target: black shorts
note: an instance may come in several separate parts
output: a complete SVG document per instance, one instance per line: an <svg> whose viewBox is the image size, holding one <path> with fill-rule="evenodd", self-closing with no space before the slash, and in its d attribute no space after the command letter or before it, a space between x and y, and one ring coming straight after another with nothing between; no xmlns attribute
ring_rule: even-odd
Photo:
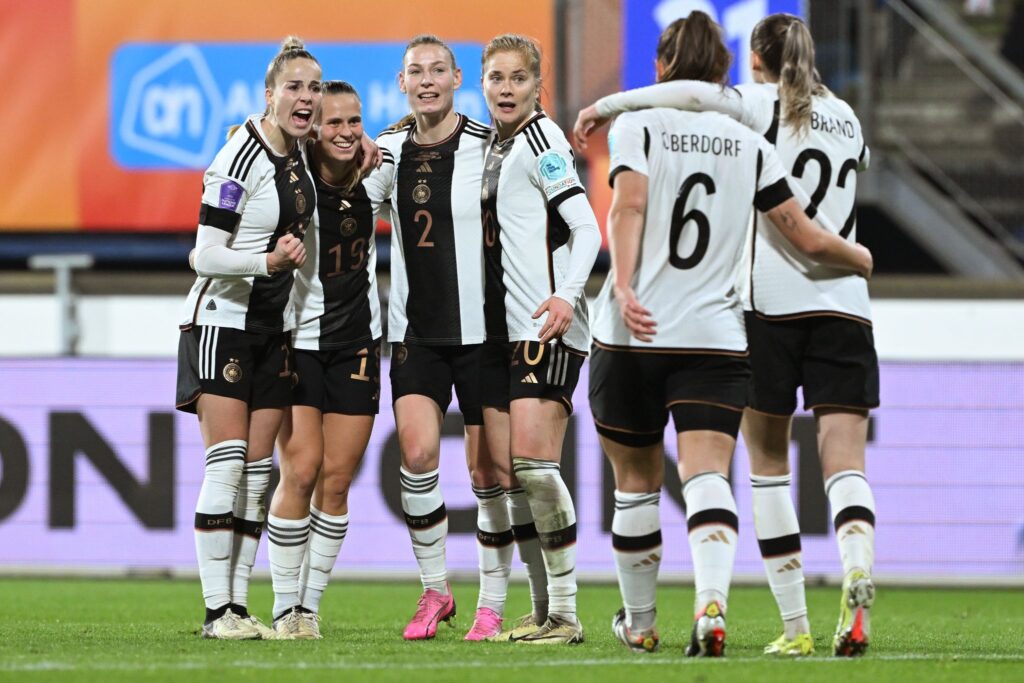
<svg viewBox="0 0 1024 683"><path fill-rule="evenodd" d="M653 351L608 346L595 342L591 357L589 391L590 404L598 432L616 442L635 447L649 446L662 441L668 413L672 413L676 431L707 430L720 431L736 438L746 402L750 372L748 359L741 353L692 353L688 351Z"/></svg>
<svg viewBox="0 0 1024 683"><path fill-rule="evenodd" d="M392 347L390 375L392 387L392 400L396 401L402 396L415 394L427 396L437 403L442 413L446 413L451 400L453 386L457 396L465 425L483 425L483 420L480 397L480 362L482 345L431 346L408 343L394 343Z"/></svg>
<svg viewBox="0 0 1024 683"><path fill-rule="evenodd" d="M803 386L804 406L807 410L832 407L866 410L879 406L879 368L870 325L839 316L821 315L781 321L766 319L747 311L746 324L753 374L750 391L750 407L760 412L782 416L792 415L797 406L796 387Z"/></svg>
<svg viewBox="0 0 1024 683"><path fill-rule="evenodd" d="M293 391L293 404L318 408L323 413L338 413L350 415L376 415L379 411L380 379L380 339L361 345L342 349L317 351L300 349L294 349L295 370L298 378Z"/></svg>
<svg viewBox="0 0 1024 683"><path fill-rule="evenodd" d="M282 408L292 405L293 373L291 359L290 332L269 334L249 332L232 328L209 326L194 326L187 330L182 330L179 341L176 407L185 412L196 413L198 397L204 393L242 400L252 410L268 408Z"/></svg>
<svg viewBox="0 0 1024 683"><path fill-rule="evenodd" d="M572 398L585 357L583 353L570 349L558 340L542 346L539 342L521 341L506 343L486 343L482 365L483 405L508 410L511 401L523 398L534 398L558 401L564 405L569 415L573 410Z"/></svg>

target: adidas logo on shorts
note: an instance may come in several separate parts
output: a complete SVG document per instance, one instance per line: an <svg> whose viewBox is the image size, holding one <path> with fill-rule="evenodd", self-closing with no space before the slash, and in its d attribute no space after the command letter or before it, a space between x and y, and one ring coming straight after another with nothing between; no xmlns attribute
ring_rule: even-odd
<svg viewBox="0 0 1024 683"><path fill-rule="evenodd" d="M527 376L522 379L521 382L522 383L538 384L538 381L534 373L530 372Z"/></svg>

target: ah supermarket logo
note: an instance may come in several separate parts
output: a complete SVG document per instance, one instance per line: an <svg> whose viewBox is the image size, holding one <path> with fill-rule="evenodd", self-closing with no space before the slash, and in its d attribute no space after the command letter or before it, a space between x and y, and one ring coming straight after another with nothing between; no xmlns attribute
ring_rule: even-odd
<svg viewBox="0 0 1024 683"><path fill-rule="evenodd" d="M627 89L649 85L654 82L654 62L658 37L664 29L676 19L686 17L693 11L703 11L723 27L727 45L734 55L734 60L730 73L730 83L734 84L752 82L749 60L749 42L751 33L756 24L767 15L780 12L802 15L802 0L625 0L623 6L625 31L623 69L623 85Z"/></svg>
<svg viewBox="0 0 1024 683"><path fill-rule="evenodd" d="M222 144L227 128L265 109L263 73L279 48L275 43L231 44L123 44L114 54L111 64L111 117L109 123L111 155L121 167L144 170L206 169ZM362 96L365 131L373 136L408 112L406 98L398 89L396 79L405 47L404 43L371 43L354 45L312 44L308 47L321 63L325 79L344 79L353 84ZM456 109L480 121L488 118L480 87L479 68L482 45L465 43L451 45L463 70L463 85L456 93Z"/></svg>

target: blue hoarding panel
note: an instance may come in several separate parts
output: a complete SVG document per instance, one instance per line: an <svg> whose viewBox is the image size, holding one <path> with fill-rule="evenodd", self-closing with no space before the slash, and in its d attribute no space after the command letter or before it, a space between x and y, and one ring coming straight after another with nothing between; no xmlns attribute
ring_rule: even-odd
<svg viewBox="0 0 1024 683"><path fill-rule="evenodd" d="M802 11L802 0L623 0L624 24L623 68L623 86L627 89L649 85L654 82L654 64L657 42L662 30L675 20L697 10L704 11L723 27L727 46L734 55L734 61L730 74L730 83L735 84L751 81L749 62L749 37L756 23L765 16L780 11L799 15Z"/></svg>
<svg viewBox="0 0 1024 683"><path fill-rule="evenodd" d="M264 72L279 48L276 43L127 43L115 51L111 64L110 148L112 157L124 168L147 170L205 169L221 145L227 128L264 109ZM324 79L347 80L355 86L362 98L365 131L373 136L408 112L406 97L398 90L397 79L406 43L402 42L352 44L309 44L309 50L322 63ZM451 44L463 73L463 85L456 93L456 110L480 120L488 120L480 85L481 44L455 43Z"/></svg>

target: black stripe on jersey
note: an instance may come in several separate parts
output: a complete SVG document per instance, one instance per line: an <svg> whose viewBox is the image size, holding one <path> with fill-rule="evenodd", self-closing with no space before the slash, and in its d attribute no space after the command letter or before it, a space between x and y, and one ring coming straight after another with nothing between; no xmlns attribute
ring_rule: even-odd
<svg viewBox="0 0 1024 683"><path fill-rule="evenodd" d="M490 136L489 134L480 133L468 128L463 132L466 134L484 140L488 140Z"/></svg>
<svg viewBox="0 0 1024 683"><path fill-rule="evenodd" d="M617 176L621 173L627 171L633 171L635 170L625 165L621 165L616 167L610 172L609 177L609 183L610 187L614 188L614 182Z"/></svg>
<svg viewBox="0 0 1024 683"><path fill-rule="evenodd" d="M199 224L208 226L222 230L232 234L240 223L241 216L233 211L212 206L202 202L200 209L199 216Z"/></svg>
<svg viewBox="0 0 1024 683"><path fill-rule="evenodd" d="M532 139L531 149L535 150L535 155L537 156L550 149L550 145L544 136L537 119L535 121L524 128L527 139Z"/></svg>
<svg viewBox="0 0 1024 683"><path fill-rule="evenodd" d="M541 126L540 121L543 118L547 118L542 115L536 119L534 123L529 124L534 127L536 132L540 138L543 143L545 149L551 148L551 146L546 137Z"/></svg>
<svg viewBox="0 0 1024 683"><path fill-rule="evenodd" d="M467 118L464 132L475 137L483 139L489 139L492 130Z"/></svg>
<svg viewBox="0 0 1024 683"><path fill-rule="evenodd" d="M862 149L858 158L858 163L863 163L867 150L867 146L865 142L862 146Z"/></svg>
<svg viewBox="0 0 1024 683"><path fill-rule="evenodd" d="M504 280L504 268L502 260L501 226L498 220L497 199L501 169L505 154L511 151L514 138L500 143L496 137L486 152L482 181L482 197L481 202L484 256L484 312L486 337L490 341L508 341L508 327L505 300L507 290Z"/></svg>
<svg viewBox="0 0 1024 683"><path fill-rule="evenodd" d="M768 212L794 196L785 177L781 179L769 186L757 192L754 199L754 204L757 209L762 212Z"/></svg>
<svg viewBox="0 0 1024 683"><path fill-rule="evenodd" d="M385 148L381 147L382 159L382 163L389 163L393 165L395 164L394 156L392 152Z"/></svg>
<svg viewBox="0 0 1024 683"><path fill-rule="evenodd" d="M318 274L323 293L323 312L320 317L319 350L346 348L372 340L372 313L370 301L371 275L368 268L375 227L371 202L363 185L359 184L350 192L328 183L318 176L314 168L313 173L316 189L319 220Z"/></svg>
<svg viewBox="0 0 1024 683"><path fill-rule="evenodd" d="M250 136L236 154L229 169L228 176L237 178L249 155L255 153L259 148L259 143Z"/></svg>
<svg viewBox="0 0 1024 683"><path fill-rule="evenodd" d="M767 141L773 145L775 145L777 141L778 133L780 122L780 117L781 101L777 99L774 104L774 110L772 122L769 128L764 135Z"/></svg>
<svg viewBox="0 0 1024 683"><path fill-rule="evenodd" d="M650 133L647 127L644 127L644 153L646 158L649 158L650 149L651 141Z"/></svg>
<svg viewBox="0 0 1024 683"><path fill-rule="evenodd" d="M471 192L455 185L456 159L463 144L467 118L459 114L459 123L449 137L435 144L417 144L412 133L403 141L396 175L395 196L398 212L398 221L408 286L405 308L407 323L404 340L433 344L460 344L463 337L459 275L454 218L460 207L477 206L479 186L474 184ZM479 144L475 140L465 146ZM428 168L420 171L425 164Z"/></svg>
<svg viewBox="0 0 1024 683"><path fill-rule="evenodd" d="M531 150L535 156L539 156L539 152L530 135L526 134L524 136Z"/></svg>
<svg viewBox="0 0 1024 683"><path fill-rule="evenodd" d="M277 156L260 140L274 169L274 185L279 213L278 222L274 232L268 240L265 252L270 253L275 249L278 241L284 234L289 233L301 238L310 222L316 206L316 195L313 181L309 174L299 145L286 157ZM294 272L287 269L266 277L254 277L246 313L245 331L277 334L283 330L285 312L294 280ZM258 135L250 120L246 125L254 137Z"/></svg>
<svg viewBox="0 0 1024 683"><path fill-rule="evenodd" d="M575 186L557 195L548 201L548 210L556 210L559 205L568 199L579 194L585 194L585 190L581 187Z"/></svg>

